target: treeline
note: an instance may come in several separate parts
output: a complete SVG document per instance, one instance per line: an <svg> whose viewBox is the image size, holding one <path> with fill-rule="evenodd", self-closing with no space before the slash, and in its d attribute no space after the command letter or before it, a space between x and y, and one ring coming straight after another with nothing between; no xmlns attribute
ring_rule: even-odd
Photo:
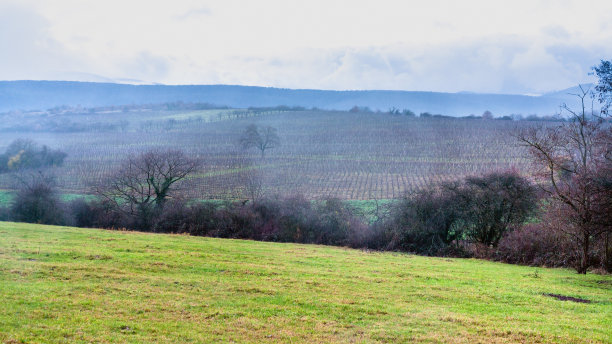
<svg viewBox="0 0 612 344"><path fill-rule="evenodd" d="M67 119L48 119L37 121L36 124L29 123L17 123L5 125L4 127L0 128L0 131L9 132L40 132L63 133L86 132L126 132L130 124L128 120L122 120L111 122L78 122Z"/></svg>
<svg viewBox="0 0 612 344"><path fill-rule="evenodd" d="M473 114L465 116L452 116L427 112L416 113L409 109L401 109L394 107L392 107L385 111L379 109L375 111L366 106L354 106L347 112L354 113L385 114L400 116L404 116L410 118L433 119L465 119L469 120L476 119L493 120L526 121L556 122L559 121L567 121L567 118L556 115L542 115L532 114L525 116L521 114L515 114L499 116L494 115L491 111L486 110L480 115Z"/></svg>
<svg viewBox="0 0 612 344"><path fill-rule="evenodd" d="M4 220L83 227L138 230L160 233L174 233L225 238L332 245L374 250L406 252L432 256L475 257L522 264L579 268L581 264L580 245L559 228L540 220L546 213L541 194L533 184L515 171L505 171L429 186L368 214L344 201L332 198L319 201L308 200L302 196L261 198L256 200L219 202L186 200L176 197L131 204L123 200L116 194L111 198L101 196L90 200L81 199L70 202L62 202L53 185L53 180L39 173L23 178L23 185L11 207L0 210L0 218ZM612 267L610 256L610 232L593 237L589 266L610 271Z"/></svg>
<svg viewBox="0 0 612 344"><path fill-rule="evenodd" d="M46 110L47 113L56 115L59 114L83 114L102 113L125 112L134 112L160 110L165 111L181 111L188 110L193 111L215 109L229 109L229 107L227 106L211 104L212 103L186 102L178 101L176 102L155 103L143 104L133 104L92 107L72 106L57 106Z"/></svg>
<svg viewBox="0 0 612 344"><path fill-rule="evenodd" d="M203 123L227 120L227 121L234 120L260 117L268 115L272 115L290 111L308 111L303 107L275 106L277 107L250 107L246 110L242 109L227 109L220 111L214 116L193 115L189 117L180 119L147 120L140 123L139 130L145 132L167 131L176 130L181 130L192 127L195 125L202 125Z"/></svg>

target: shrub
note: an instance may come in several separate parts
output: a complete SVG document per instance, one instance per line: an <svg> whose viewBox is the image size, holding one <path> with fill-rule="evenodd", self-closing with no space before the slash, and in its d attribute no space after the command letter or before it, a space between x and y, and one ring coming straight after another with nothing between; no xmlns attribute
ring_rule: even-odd
<svg viewBox="0 0 612 344"><path fill-rule="evenodd" d="M4 154L0 155L0 172L6 172L12 170L18 170L52 166L61 166L67 154L58 150L53 150L46 146L45 145L41 146L30 140L26 139L19 139L12 142L7 148Z"/></svg>
<svg viewBox="0 0 612 344"><path fill-rule="evenodd" d="M585 233L582 218L567 210L567 205L552 198L546 206L546 212L542 219L542 227L549 230L556 232L565 237L568 244L566 248L567 253L580 258L572 261L565 266L574 268L582 273L586 273L586 269L591 267L598 268L603 268L610 272L610 254L612 253L610 242L610 231L594 232L606 224L593 221L594 225L591 229L591 233ZM604 213L598 214L594 212L590 214L592 219L595 218L602 220L610 216ZM594 196L591 200L594 204L596 200ZM610 222L606 225L610 227Z"/></svg>
<svg viewBox="0 0 612 344"><path fill-rule="evenodd" d="M196 203L190 207L189 230L189 234L194 235L207 235L218 236L217 233L221 232L226 226L225 221L225 217L221 216L220 207L218 204L208 203Z"/></svg>
<svg viewBox="0 0 612 344"><path fill-rule="evenodd" d="M535 188L525 179L519 176L515 171L491 173L481 177L469 177L462 181L431 185L416 192L398 203L392 212L391 219L386 223L387 237L391 237L386 248L428 255L455 255L464 256L468 254L464 247L466 243L479 243L486 246L496 246L503 234L521 225L535 211L537 204Z"/></svg>
<svg viewBox="0 0 612 344"><path fill-rule="evenodd" d="M520 264L537 266L560 267L570 267L579 264L580 260L579 252L575 248L569 237L562 232L541 224L529 224L522 228L509 233L501 239L497 249L496 258L507 263Z"/></svg>
<svg viewBox="0 0 612 344"><path fill-rule="evenodd" d="M302 196L262 199L255 203L246 202L227 203L223 206L207 203L197 203L191 206L178 202L168 203L156 220L153 229L159 232L186 233L194 235L206 235L218 237L287 242L313 243L333 245L350 245L354 247L367 247L370 233L366 224L354 215L353 209L343 202L336 199L325 200L316 206Z"/></svg>
<svg viewBox="0 0 612 344"><path fill-rule="evenodd" d="M10 221L11 219L11 211L9 207L4 206L0 206L0 221Z"/></svg>
<svg viewBox="0 0 612 344"><path fill-rule="evenodd" d="M18 192L11 210L12 216L14 220L22 222L59 225L66 223L65 210L54 188L52 179L39 173L24 177L22 180L22 185Z"/></svg>
<svg viewBox="0 0 612 344"><path fill-rule="evenodd" d="M280 217L278 222L279 228L277 236L278 241L287 242L314 242L314 224L316 220L316 216L311 202L300 195L284 198L280 203Z"/></svg>
<svg viewBox="0 0 612 344"><path fill-rule="evenodd" d="M451 193L444 187L430 186L417 192L400 202L393 211L389 229L393 234L388 248L398 250L428 255L438 255L463 234L461 227L457 226L460 214Z"/></svg>
<svg viewBox="0 0 612 344"><path fill-rule="evenodd" d="M161 212L157 217L153 225L152 229L154 232L169 233L189 233L192 220L192 214L191 210L184 202L178 201L172 201L165 204Z"/></svg>
<svg viewBox="0 0 612 344"><path fill-rule="evenodd" d="M316 221L311 231L315 243L329 245L335 245L344 246L349 244L349 238L352 226L356 226L358 221L353 214L353 209L348 205L338 199L332 198L324 200L316 209Z"/></svg>
<svg viewBox="0 0 612 344"><path fill-rule="evenodd" d="M527 179L522 177L515 171L495 172L476 177L469 177L459 184L449 184L444 187L452 194L452 203L456 203L460 208L462 225L465 229L467 240L495 247L504 234L523 224L536 211L538 199L535 188Z"/></svg>
<svg viewBox="0 0 612 344"><path fill-rule="evenodd" d="M88 201L81 199L79 199L72 202L70 206L72 218L74 225L78 227L101 228L115 229L118 228L135 228L134 223L124 214L119 211L114 205L107 202L98 200Z"/></svg>

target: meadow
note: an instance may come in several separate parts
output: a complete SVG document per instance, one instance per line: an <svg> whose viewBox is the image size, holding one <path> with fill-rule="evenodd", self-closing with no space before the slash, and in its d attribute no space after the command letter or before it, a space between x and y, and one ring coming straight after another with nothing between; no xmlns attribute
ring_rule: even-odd
<svg viewBox="0 0 612 344"><path fill-rule="evenodd" d="M609 343L612 339L612 277L592 274L578 275L569 270L525 267L472 259L434 258L395 253L383 253L324 246L274 243L22 224L2 222L0 226L0 343L139 343L198 342L305 343L328 342L503 343ZM560 300L547 294L571 297L586 301L580 302Z"/></svg>
<svg viewBox="0 0 612 344"><path fill-rule="evenodd" d="M117 168L118 164L129 154L160 147L178 149L203 161L203 169L191 178L191 197L203 199L245 199L244 181L254 175L260 180L268 194L302 194L311 200L332 197L349 200L392 199L432 182L459 178L467 175L514 168L527 173L529 167L522 150L511 135L516 127L533 126L539 123L523 121L438 118L416 118L386 113L358 113L323 111L260 111L233 109L212 109L191 111L141 110L92 113L5 115L0 140L0 152L16 138L30 138L40 143L65 151L68 155L64 165L54 171L60 189L66 194L82 194L90 192L90 186ZM281 143L280 147L266 151L266 157L261 159L257 150L243 150L238 143L242 130L251 123L277 128ZM15 189L10 175L0 175L0 189ZM65 128L81 128L72 132Z"/></svg>

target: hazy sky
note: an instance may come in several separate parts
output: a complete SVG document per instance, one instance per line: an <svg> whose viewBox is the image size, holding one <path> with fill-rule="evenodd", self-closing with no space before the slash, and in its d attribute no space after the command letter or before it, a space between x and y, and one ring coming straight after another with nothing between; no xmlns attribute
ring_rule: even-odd
<svg viewBox="0 0 612 344"><path fill-rule="evenodd" d="M296 88L421 90L454 92L535 93L561 89L592 80L588 73L599 60L612 58L612 1L531 0L527 1L433 1L356 1L313 0L293 1L201 1L179 0L166 1L96 0L0 0L0 80L34 79L154 82L168 84L238 84Z"/></svg>

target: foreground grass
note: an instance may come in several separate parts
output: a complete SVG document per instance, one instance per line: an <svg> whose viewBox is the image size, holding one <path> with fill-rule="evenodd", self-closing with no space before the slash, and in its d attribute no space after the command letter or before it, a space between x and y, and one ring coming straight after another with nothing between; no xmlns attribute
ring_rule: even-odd
<svg viewBox="0 0 612 344"><path fill-rule="evenodd" d="M374 253L331 247L271 243L44 226L0 222L0 343L146 342L172 343L181 342L355 342L534 343L538 342L603 343L612 341L612 277L591 274L584 276L562 269L540 269L502 264L478 260L430 258L392 253ZM577 303L546 297L545 292L589 299L593 303Z"/></svg>

